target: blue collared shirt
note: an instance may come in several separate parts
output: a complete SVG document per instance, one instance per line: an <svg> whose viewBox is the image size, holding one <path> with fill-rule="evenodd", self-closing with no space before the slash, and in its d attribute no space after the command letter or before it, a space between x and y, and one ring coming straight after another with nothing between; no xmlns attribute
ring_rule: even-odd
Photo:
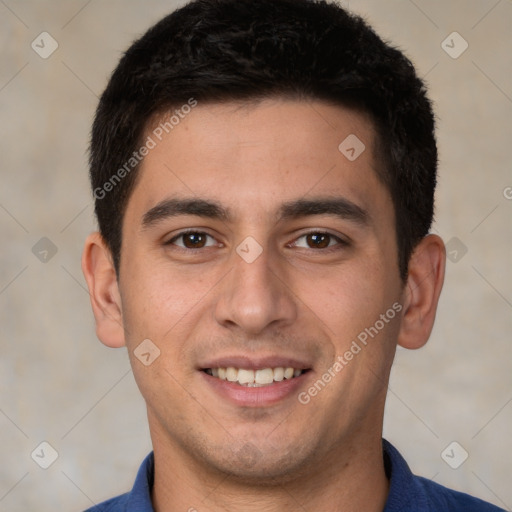
<svg viewBox="0 0 512 512"><path fill-rule="evenodd" d="M387 441L383 439L384 458L386 470L390 483L388 498L383 512L504 512L504 510L464 493L458 492L447 488L427 479L413 475L404 459L396 449ZM151 501L151 492L154 476L154 464L153 453L150 453L141 465L131 492L122 495L90 508L85 512L154 512Z"/></svg>

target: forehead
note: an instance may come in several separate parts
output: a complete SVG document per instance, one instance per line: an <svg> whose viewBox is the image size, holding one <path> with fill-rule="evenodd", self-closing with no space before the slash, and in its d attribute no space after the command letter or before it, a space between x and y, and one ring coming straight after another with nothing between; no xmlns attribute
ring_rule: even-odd
<svg viewBox="0 0 512 512"><path fill-rule="evenodd" d="M132 199L142 209L150 208L170 195L206 197L225 204L235 210L241 208L257 212L276 210L282 203L311 195L343 195L358 204L366 203L375 205L385 199L387 192L378 179L378 166L383 165L375 156L376 133L373 124L367 116L353 110L319 101L302 101L269 99L256 103L198 104L194 108L163 115L147 129L146 140L152 140L151 149L142 162Z"/></svg>

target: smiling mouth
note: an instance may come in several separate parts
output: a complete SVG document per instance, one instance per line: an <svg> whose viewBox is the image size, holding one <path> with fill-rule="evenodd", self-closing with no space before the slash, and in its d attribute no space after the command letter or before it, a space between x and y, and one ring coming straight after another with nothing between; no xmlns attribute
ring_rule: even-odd
<svg viewBox="0 0 512 512"><path fill-rule="evenodd" d="M287 367L265 368L256 370L230 367L224 368L220 367L218 368L207 368L202 370L207 374L218 379L228 381L246 387L259 387L270 386L285 380L290 380L299 377L308 371L307 369L298 369L291 367Z"/></svg>

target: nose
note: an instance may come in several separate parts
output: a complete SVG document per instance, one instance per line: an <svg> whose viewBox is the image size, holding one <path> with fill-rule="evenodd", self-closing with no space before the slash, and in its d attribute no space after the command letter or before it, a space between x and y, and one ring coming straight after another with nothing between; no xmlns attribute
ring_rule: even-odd
<svg viewBox="0 0 512 512"><path fill-rule="evenodd" d="M232 269L221 283L220 296L215 308L215 317L218 323L225 327L232 329L238 329L246 335L259 335L268 329L283 327L296 321L297 307L284 265L280 265L277 256L272 254L268 249L264 249L262 253L253 261L244 258L234 252L232 256Z"/></svg>

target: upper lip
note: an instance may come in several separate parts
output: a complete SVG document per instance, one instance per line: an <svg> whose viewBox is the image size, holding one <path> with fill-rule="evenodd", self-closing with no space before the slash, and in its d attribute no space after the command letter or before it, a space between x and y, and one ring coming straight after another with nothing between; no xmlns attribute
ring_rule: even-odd
<svg viewBox="0 0 512 512"><path fill-rule="evenodd" d="M226 368L230 367L255 370L267 368L274 368L281 367L285 368L290 367L303 370L311 369L312 365L302 360L302 361L294 357L278 356L250 357L246 355L239 356L229 356L221 357L206 361L198 366L202 370L210 368Z"/></svg>

